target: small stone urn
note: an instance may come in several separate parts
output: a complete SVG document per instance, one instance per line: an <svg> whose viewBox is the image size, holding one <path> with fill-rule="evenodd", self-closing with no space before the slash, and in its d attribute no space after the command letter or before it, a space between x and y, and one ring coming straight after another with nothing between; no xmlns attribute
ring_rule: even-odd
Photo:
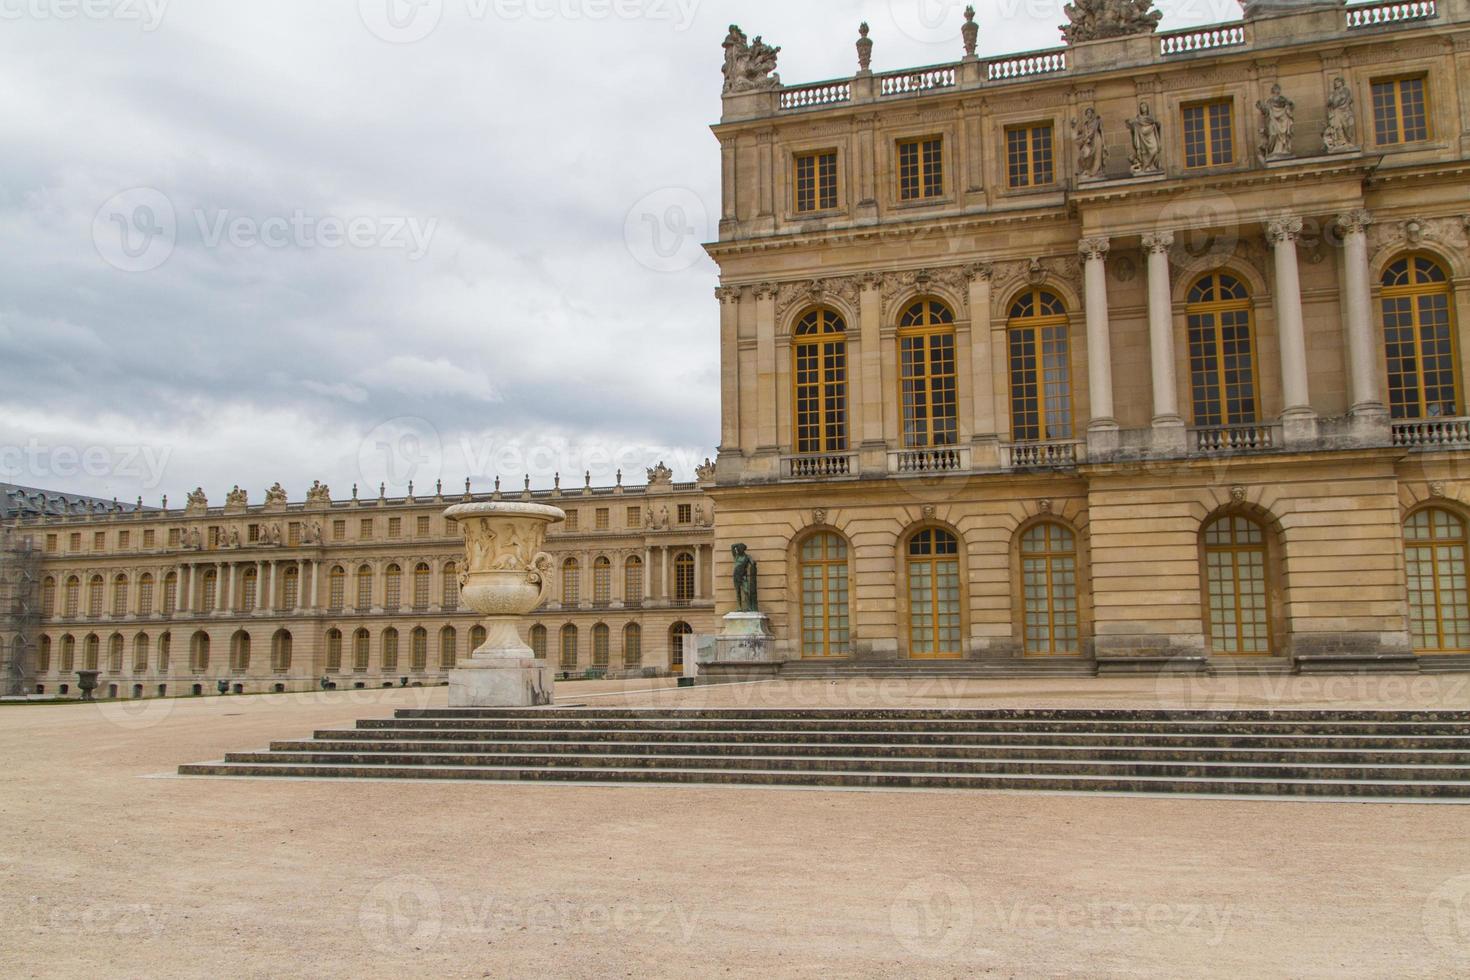
<svg viewBox="0 0 1470 980"><path fill-rule="evenodd" d="M543 550L548 527L566 520L565 512L553 507L516 502L492 502L454 506L444 516L459 526L465 541L466 559L460 580L462 602L483 616L487 634L486 642L450 672L450 707L533 707L550 705L553 700L554 672L547 661L539 660L520 634L521 622L545 600L551 588L554 562Z"/></svg>
<svg viewBox="0 0 1470 980"><path fill-rule="evenodd" d="M78 687L82 694L81 701L94 701L93 693L98 686L99 670L83 670L77 672L78 680Z"/></svg>

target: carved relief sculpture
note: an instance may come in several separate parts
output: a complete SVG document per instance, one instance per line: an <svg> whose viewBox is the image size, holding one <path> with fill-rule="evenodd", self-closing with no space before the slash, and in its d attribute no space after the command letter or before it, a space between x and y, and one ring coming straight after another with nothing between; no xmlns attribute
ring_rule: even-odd
<svg viewBox="0 0 1470 980"><path fill-rule="evenodd" d="M725 53L724 73L724 94L729 95L757 91L770 91L781 87L780 77L775 73L780 48L767 45L758 35L752 43L738 26L730 25L730 32L723 45Z"/></svg>
<svg viewBox="0 0 1470 980"><path fill-rule="evenodd" d="M186 513L201 513L207 510L208 506L208 500L206 495L201 486L186 495Z"/></svg>
<svg viewBox="0 0 1470 980"><path fill-rule="evenodd" d="M278 507L286 505L288 501L288 496L281 483L277 482L266 493L265 498L265 502L268 507Z"/></svg>
<svg viewBox="0 0 1470 980"><path fill-rule="evenodd" d="M1295 105L1293 101L1285 97L1279 84L1273 84L1269 98L1257 102L1257 108L1261 115L1260 136L1258 155L1262 161L1284 159L1293 156L1294 120Z"/></svg>
<svg viewBox="0 0 1470 980"><path fill-rule="evenodd" d="M1077 175L1082 180L1096 180L1104 177L1107 154L1101 118L1093 107L1087 107L1080 123L1075 119L1071 121L1071 126L1076 153Z"/></svg>
<svg viewBox="0 0 1470 980"><path fill-rule="evenodd" d="M647 477L649 485L666 485L671 484L673 475L672 470L661 461L654 467L647 469Z"/></svg>
<svg viewBox="0 0 1470 980"><path fill-rule="evenodd" d="M1344 79L1339 77L1334 80L1332 90L1328 97L1326 107L1327 115L1323 138L1324 150L1330 154L1358 150L1354 98Z"/></svg>
<svg viewBox="0 0 1470 980"><path fill-rule="evenodd" d="M1152 112L1149 102L1140 102L1138 109L1138 115L1126 122L1130 131L1133 152L1130 158L1130 168L1133 176L1162 172L1161 159L1161 125Z"/></svg>
<svg viewBox="0 0 1470 980"><path fill-rule="evenodd" d="M1063 7L1070 23L1060 27L1064 41L1068 44L1156 32L1163 13L1153 9L1152 0L1077 0Z"/></svg>
<svg viewBox="0 0 1470 980"><path fill-rule="evenodd" d="M314 481L306 496L307 503L313 505L329 505L331 502L331 493L329 487L319 481Z"/></svg>

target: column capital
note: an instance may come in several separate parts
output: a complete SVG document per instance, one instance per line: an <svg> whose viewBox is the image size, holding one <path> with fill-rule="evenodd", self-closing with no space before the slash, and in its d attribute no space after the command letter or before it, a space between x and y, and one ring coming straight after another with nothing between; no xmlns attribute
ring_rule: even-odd
<svg viewBox="0 0 1470 980"><path fill-rule="evenodd" d="M1337 224L1345 234L1363 234L1374 221L1372 214L1367 209L1354 209L1338 215L1335 220Z"/></svg>
<svg viewBox="0 0 1470 980"><path fill-rule="evenodd" d="M1105 237L1092 237L1079 240L1078 245L1079 252L1087 261L1102 261L1110 250L1110 240Z"/></svg>
<svg viewBox="0 0 1470 980"><path fill-rule="evenodd" d="M1274 247L1289 242L1295 243L1299 238L1303 229L1303 219L1293 215L1282 215L1267 222L1266 234L1268 239Z"/></svg>
<svg viewBox="0 0 1470 980"><path fill-rule="evenodd" d="M759 301L774 300L777 294L778 288L775 283L766 282L757 284L753 288L753 292L755 299Z"/></svg>
<svg viewBox="0 0 1470 980"><path fill-rule="evenodd" d="M1142 236L1141 243L1144 252L1158 254L1166 253L1175 243L1174 233L1167 231Z"/></svg>
<svg viewBox="0 0 1470 980"><path fill-rule="evenodd" d="M884 277L883 273L875 271L867 271L858 275L857 279L861 289L867 291L877 291L882 289L884 282Z"/></svg>
<svg viewBox="0 0 1470 980"><path fill-rule="evenodd" d="M968 281L973 282L978 281L989 282L993 279L994 269L990 263L981 262L966 266L963 270L963 274Z"/></svg>
<svg viewBox="0 0 1470 980"><path fill-rule="evenodd" d="M715 294L716 298L723 304L736 304L740 301L743 291L743 287L737 286L723 286L716 287Z"/></svg>

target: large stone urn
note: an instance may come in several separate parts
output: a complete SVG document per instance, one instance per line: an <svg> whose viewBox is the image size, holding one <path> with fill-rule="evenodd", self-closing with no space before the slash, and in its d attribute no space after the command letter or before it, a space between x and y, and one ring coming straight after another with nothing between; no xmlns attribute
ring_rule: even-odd
<svg viewBox="0 0 1470 980"><path fill-rule="evenodd" d="M483 616L487 641L450 672L450 707L530 707L550 705L553 700L554 672L548 661L538 660L521 635L521 622L547 598L552 585L554 560L543 550L548 527L566 520L565 512L553 507L516 502L491 502L455 506L446 511L446 518L458 524L465 541L466 558L460 581L462 602Z"/></svg>

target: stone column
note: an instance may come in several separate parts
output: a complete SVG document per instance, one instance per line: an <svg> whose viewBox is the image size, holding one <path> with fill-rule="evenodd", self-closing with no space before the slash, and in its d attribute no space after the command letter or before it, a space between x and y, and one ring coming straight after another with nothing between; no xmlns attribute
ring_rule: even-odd
<svg viewBox="0 0 1470 980"><path fill-rule="evenodd" d="M775 456L779 447L777 414L776 317L776 287L771 284L763 284L755 288L757 324L757 376L756 380L757 402L757 453L763 456ZM767 475L776 475L779 462L770 462L761 468Z"/></svg>
<svg viewBox="0 0 1470 980"><path fill-rule="evenodd" d="M263 560L257 560L256 565L257 576L256 581L256 593L254 607L250 612L260 612L266 608L266 598L267 594L266 573L267 563Z"/></svg>
<svg viewBox="0 0 1470 980"><path fill-rule="evenodd" d="M1371 281L1366 232L1373 219L1367 210L1357 209L1338 216L1337 221L1343 235L1343 261L1341 271L1344 282L1344 315L1351 384L1351 414L1356 418L1388 419L1388 411L1383 401L1379 380L1372 308Z"/></svg>
<svg viewBox="0 0 1470 980"><path fill-rule="evenodd" d="M1119 443L1118 424L1114 415L1111 363L1110 332L1105 262L1110 246L1108 238L1095 237L1080 240L1079 251L1085 260L1085 311L1087 331L1087 353L1089 369L1089 397L1091 418L1088 429L1089 455L1105 454L1116 450Z"/></svg>
<svg viewBox="0 0 1470 980"><path fill-rule="evenodd" d="M297 583L298 587L293 606L291 611L299 611L304 607L307 585L307 563L305 559L297 559L297 566L298 576Z"/></svg>
<svg viewBox="0 0 1470 980"><path fill-rule="evenodd" d="M671 570L670 549L667 545L660 549L661 561L661 582L662 594L661 598L666 605L672 605L673 597L670 587L670 574Z"/></svg>
<svg viewBox="0 0 1470 980"><path fill-rule="evenodd" d="M216 591L214 612L219 613L225 612L227 608L226 602L229 590L226 586L227 568L229 573L228 578L233 579L233 565L222 562L216 562Z"/></svg>
<svg viewBox="0 0 1470 980"><path fill-rule="evenodd" d="M642 601L645 605L650 603L653 598L653 570L652 557L653 551L652 547L646 545L644 551L644 559L641 572L642 576Z"/></svg>
<svg viewBox="0 0 1470 980"><path fill-rule="evenodd" d="M1183 453L1186 448L1184 422L1179 412L1176 371L1173 314L1168 252L1175 240L1171 231L1142 236L1142 246L1147 256L1148 304L1153 399L1152 446L1156 452L1172 454Z"/></svg>
<svg viewBox="0 0 1470 980"><path fill-rule="evenodd" d="M319 562L312 560L307 561L308 569L308 579L301 584L303 591L309 583L310 591L307 608L314 611L318 608L318 590Z"/></svg>
<svg viewBox="0 0 1470 980"><path fill-rule="evenodd" d="M739 316L742 287L721 287L715 291L720 304L721 389L721 441L719 449L723 453L739 453L742 445L740 426Z"/></svg>
<svg viewBox="0 0 1470 980"><path fill-rule="evenodd" d="M978 469L989 469L998 465L998 432L992 362L995 358L1004 356L1004 352L995 350L992 344L991 315L993 269L988 265L978 265L969 269L969 311L971 343L970 384L972 391L972 441L975 457L972 465Z"/></svg>
<svg viewBox="0 0 1470 980"><path fill-rule="evenodd" d="M703 598L703 589L702 585L703 571L703 545L696 545L693 551L694 563L694 590L693 599L697 601Z"/></svg>
<svg viewBox="0 0 1470 980"><path fill-rule="evenodd" d="M883 413L884 407L882 357L882 276L875 274L863 277L859 301L859 320L860 356L855 362L849 357L849 377L861 379L861 389L872 394L864 398L857 394L859 389L849 388L851 432L853 443L861 450L861 472L872 475L884 475L887 470L887 446L885 442Z"/></svg>
<svg viewBox="0 0 1470 980"><path fill-rule="evenodd" d="M259 604L262 611L271 612L275 610L275 596L278 562L274 560L266 561L267 582L261 595Z"/></svg>
<svg viewBox="0 0 1470 980"><path fill-rule="evenodd" d="M185 587L184 575L180 575L180 583L183 593L177 597L178 609L192 613L197 612L197 595L195 586L197 565L191 563L186 566L187 570L187 583Z"/></svg>
<svg viewBox="0 0 1470 980"><path fill-rule="evenodd" d="M1311 407L1297 251L1297 243L1304 225L1300 217L1286 215L1268 222L1267 237L1273 249L1275 276L1275 304L1282 377L1283 405L1282 417L1285 440L1288 444L1314 440L1316 435L1316 416Z"/></svg>

